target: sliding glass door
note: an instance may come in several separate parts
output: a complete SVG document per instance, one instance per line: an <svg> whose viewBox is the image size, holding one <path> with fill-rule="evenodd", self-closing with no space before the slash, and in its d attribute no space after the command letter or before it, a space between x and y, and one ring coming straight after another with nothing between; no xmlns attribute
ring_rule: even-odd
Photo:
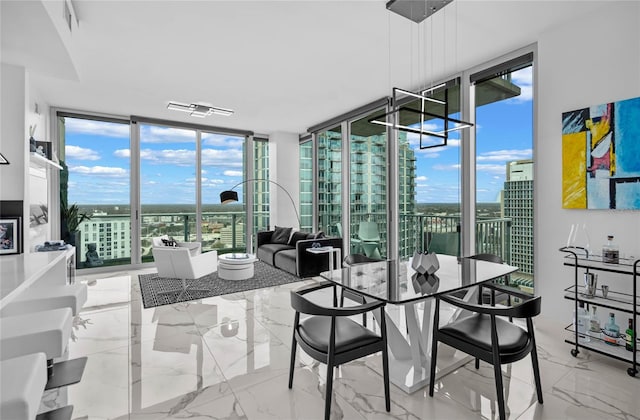
<svg viewBox="0 0 640 420"><path fill-rule="evenodd" d="M476 234L475 243L476 253L492 253L519 267L519 272L511 278L522 287L533 289L534 240L533 219L534 202L533 197L534 174L533 145L533 54L528 54L472 75L472 87L475 91L476 139L475 171L476 175Z"/></svg>
<svg viewBox="0 0 640 420"><path fill-rule="evenodd" d="M387 109L383 109L349 122L349 146L350 150L349 173L349 212L351 236L349 240L349 247L350 253L361 253L373 258L387 258L387 131L386 127L369 122L371 118L379 117L385 113ZM348 246L345 240L345 248Z"/></svg>
<svg viewBox="0 0 640 420"><path fill-rule="evenodd" d="M59 157L63 169L60 173L61 231L61 238L75 245L77 252L77 267L82 268L90 268L131 263L130 172L131 165L130 154L129 120L108 119L68 113L58 113ZM74 216L74 209L85 219L77 224L81 220Z"/></svg>
<svg viewBox="0 0 640 420"><path fill-rule="evenodd" d="M141 254L143 262L152 260L152 238L167 235L179 241L191 241L196 239L196 130L186 129L142 123L138 124L140 131L140 230Z"/></svg>
<svg viewBox="0 0 640 420"><path fill-rule="evenodd" d="M445 145L442 139L423 135L421 139L419 134L398 131L399 222L399 257L404 258L410 257L414 252L427 250L443 254L460 255L461 215L461 177L460 170L461 154L460 131L451 131ZM460 85L454 80L439 88L429 92L430 96L443 101L447 100L447 106L434 102L424 102L424 122L421 117L423 102L419 99L411 100L405 103L398 116L400 125L422 130L438 132L444 130L444 120L433 116L447 113L450 118L460 119Z"/></svg>
<svg viewBox="0 0 640 420"><path fill-rule="evenodd" d="M339 125L335 127L321 132L317 136L317 144L318 156L317 160L318 186L317 198L318 208L318 229L324 231L326 235L342 237L342 172L343 168L342 163L342 127Z"/></svg>

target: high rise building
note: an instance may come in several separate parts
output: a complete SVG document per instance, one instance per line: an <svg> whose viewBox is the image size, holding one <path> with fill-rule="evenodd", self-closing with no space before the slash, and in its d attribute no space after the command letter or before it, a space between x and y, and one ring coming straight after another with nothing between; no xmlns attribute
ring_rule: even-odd
<svg viewBox="0 0 640 420"><path fill-rule="evenodd" d="M506 167L507 172L504 186L503 217L511 219L510 251L512 264L519 267L519 273L533 275L534 244L533 225L533 160L509 161Z"/></svg>
<svg viewBox="0 0 640 420"><path fill-rule="evenodd" d="M379 250L382 256L386 256L388 207L387 187L388 183L387 140L385 133L358 136L352 132L350 139L350 150L349 177L351 237L357 237L360 221L376 221L380 240ZM318 156L316 160L318 169L318 196L319 228L330 234L342 235L342 171L346 169L342 162L342 137L340 131L325 131L318 136ZM416 227L411 218L403 216L415 214L416 205L415 196L415 180L416 162L415 153L408 144L405 133L401 133L399 140L399 210L401 215L399 228L400 244L400 256L411 255L415 249ZM312 170L311 165L306 165L303 178L301 169L301 179L311 179ZM351 248L344 252L360 252L356 241L352 241Z"/></svg>

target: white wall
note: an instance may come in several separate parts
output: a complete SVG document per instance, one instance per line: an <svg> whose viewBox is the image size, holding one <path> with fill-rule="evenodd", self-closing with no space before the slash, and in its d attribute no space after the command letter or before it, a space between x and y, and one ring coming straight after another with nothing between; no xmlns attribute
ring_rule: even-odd
<svg viewBox="0 0 640 420"><path fill-rule="evenodd" d="M24 200L22 226L24 246L24 251L29 252L36 243L40 243L51 238L51 234L48 225L38 227L37 231L32 231L29 227L29 199L31 195L29 155L29 126L35 126L34 139L41 141L49 140L46 134L50 132L48 125L48 115L49 107L40 98L39 94L31 85L28 72L24 67L1 63L1 101L0 116L1 120L0 141L0 150L10 163L9 165L0 165L0 200ZM44 196L40 202L50 202L50 198ZM35 112L35 103L38 103L39 113Z"/></svg>
<svg viewBox="0 0 640 420"><path fill-rule="evenodd" d="M26 70L22 67L2 63L1 68L0 137L0 151L10 163L9 165L0 165L0 200L23 200L25 191L25 167L27 147L28 132L25 128L25 119L27 96Z"/></svg>
<svg viewBox="0 0 640 420"><path fill-rule="evenodd" d="M296 216L296 211L299 211L299 172L298 168L299 160L299 146L298 148L299 135L294 133L276 132L269 136L269 165L270 179L278 183L289 192L295 204L295 210L285 192L281 189L274 185L270 185L270 216L271 228L275 225L279 226L299 228L298 222Z"/></svg>
<svg viewBox="0 0 640 420"><path fill-rule="evenodd" d="M640 257L640 211L563 210L561 186L562 173L561 126L561 113L603 103L640 96L640 2L618 2L613 5L605 5L598 12L577 16L574 20L544 31L538 40L537 125L535 192L536 215L535 222L535 277L537 292L543 296L543 313L569 323L572 310L570 303L562 298L564 289L573 279L571 270L562 266L563 255L557 250L566 243L571 223L586 223L592 249L599 250L608 233L614 235L621 249L621 253ZM612 289L620 289L621 282L614 284L615 278L600 274L600 284L609 283ZM628 288L631 280L627 278L625 283Z"/></svg>

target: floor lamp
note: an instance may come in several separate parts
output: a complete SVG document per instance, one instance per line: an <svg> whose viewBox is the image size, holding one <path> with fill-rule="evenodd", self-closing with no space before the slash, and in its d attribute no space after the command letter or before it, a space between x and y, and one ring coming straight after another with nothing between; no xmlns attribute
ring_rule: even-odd
<svg viewBox="0 0 640 420"><path fill-rule="evenodd" d="M235 202L238 202L238 192L233 190L238 186L247 183L255 181L255 182L264 181L269 182L275 185L284 191L289 199L293 207L298 223L299 230L301 227L301 220L297 209L294 201L289 192L281 185L274 181L267 179L253 178L255 179L248 179L240 182L233 186L230 190L222 191L220 194L220 200L221 204L227 204ZM250 244L250 249L253 250L253 243ZM253 235L250 235L251 241L253 241Z"/></svg>

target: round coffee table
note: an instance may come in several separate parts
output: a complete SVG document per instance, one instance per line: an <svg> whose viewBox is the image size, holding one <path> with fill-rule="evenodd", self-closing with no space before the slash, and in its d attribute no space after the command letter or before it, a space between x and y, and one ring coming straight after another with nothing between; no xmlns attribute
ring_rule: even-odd
<svg viewBox="0 0 640 420"><path fill-rule="evenodd" d="M230 253L226 254L218 255L218 277L225 280L245 280L254 276L254 264L257 260L255 255L243 253Z"/></svg>

